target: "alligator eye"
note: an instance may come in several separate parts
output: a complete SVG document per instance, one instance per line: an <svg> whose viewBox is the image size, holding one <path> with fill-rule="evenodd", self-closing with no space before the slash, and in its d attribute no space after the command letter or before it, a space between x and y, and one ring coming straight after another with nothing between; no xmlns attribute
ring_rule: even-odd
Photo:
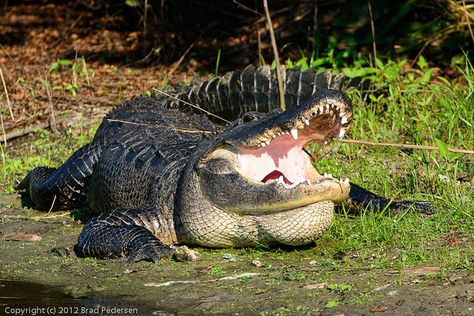
<svg viewBox="0 0 474 316"><path fill-rule="evenodd" d="M261 113L255 112L245 112L242 117L242 121L246 123L249 122L256 120L258 120L262 115Z"/></svg>

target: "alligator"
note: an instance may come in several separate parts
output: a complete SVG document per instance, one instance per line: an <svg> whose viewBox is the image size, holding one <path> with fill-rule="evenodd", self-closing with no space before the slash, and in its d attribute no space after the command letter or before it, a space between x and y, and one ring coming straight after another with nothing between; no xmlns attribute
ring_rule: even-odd
<svg viewBox="0 0 474 316"><path fill-rule="evenodd" d="M301 71L297 68L284 70L284 94L288 110L280 111L275 72L268 67L249 66L239 73L235 72L205 80L196 80L187 85L179 85L165 92L133 98L106 115L91 142L79 149L60 168L40 167L33 168L16 188L29 196L35 208L45 211L67 210L88 206L97 216L86 222L74 250L81 257L122 258L131 262L142 260L156 261L174 255L182 244L210 247L240 247L264 245L270 247L281 245L296 246L313 242L331 225L336 204L350 200L379 209L397 209L410 207L429 211L431 204L421 201L390 201L349 182L317 171L304 145L311 141L323 146L331 140L343 137L352 122L351 102L342 91L345 82L343 76L327 72L317 73L313 70Z"/></svg>

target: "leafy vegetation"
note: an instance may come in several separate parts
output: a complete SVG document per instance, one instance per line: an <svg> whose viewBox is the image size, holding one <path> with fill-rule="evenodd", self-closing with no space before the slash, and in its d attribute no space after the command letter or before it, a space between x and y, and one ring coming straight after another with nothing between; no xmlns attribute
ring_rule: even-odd
<svg viewBox="0 0 474 316"><path fill-rule="evenodd" d="M343 207L334 225L323 237L322 243L332 245L338 250L361 252L361 256L375 255L377 259L374 264L381 267L405 267L420 264L439 264L445 267L474 269L473 223L474 217L474 188L471 183L474 169L472 156L450 152L447 147L472 149L474 145L474 130L472 126L474 121L473 68L468 59L462 70L464 77L455 82L434 74L425 59L420 58L416 66L411 68L406 61L389 61L384 64L377 60L376 67L355 69L353 73L346 69L346 74L354 77L363 74L368 81L367 90L350 89L349 93L354 103L354 122L349 134L349 138L383 142L420 144L438 146L439 151L414 150L403 150L384 147L357 147L351 144L338 144L332 149L323 151L316 167L329 173L349 176L352 182L361 184L383 195L400 199L405 198L433 200L437 211L432 215L417 214L409 210L395 215L374 213L370 210L362 210L354 217ZM338 157L328 154L337 149Z"/></svg>
<svg viewBox="0 0 474 316"><path fill-rule="evenodd" d="M78 80L79 76L83 78L87 83L89 87L91 84L91 78L93 74L93 70L88 68L84 57L78 57L74 61L66 59L59 59L55 62L50 65L49 70L49 74L57 73L62 68L70 70L71 72L70 82L68 81L62 81L58 84L53 86L53 90L63 90L75 96L77 95L77 91L80 86Z"/></svg>

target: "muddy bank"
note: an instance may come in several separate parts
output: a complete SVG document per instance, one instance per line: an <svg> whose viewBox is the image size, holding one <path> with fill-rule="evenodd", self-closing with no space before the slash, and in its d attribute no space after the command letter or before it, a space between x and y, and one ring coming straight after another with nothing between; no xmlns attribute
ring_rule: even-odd
<svg viewBox="0 0 474 316"><path fill-rule="evenodd" d="M155 310L151 307L142 304L138 305L112 298L105 297L98 295L90 295L86 297L78 297L72 293L66 293L61 287L51 286L47 286L36 283L18 281L0 280L1 295L0 304L3 307L2 312L7 315L52 315L56 314L63 315L84 315L91 314L95 315L106 314L152 314Z"/></svg>
<svg viewBox="0 0 474 316"><path fill-rule="evenodd" d="M47 214L22 208L18 195L5 195L0 198L2 202L0 210L0 263L1 267L0 280L31 282L54 287L66 296L80 301L83 306L92 308L97 305L97 299L110 307L118 306L137 307L139 314L201 314L216 313L248 315L283 314L315 314L330 315L379 314L388 315L411 314L424 315L441 314L474 315L474 274L467 270L457 270L446 272L436 267L425 267L394 271L359 265L356 256L345 257L338 265L331 264L323 245L315 245L306 249L288 250L236 249L215 250L197 249L203 256L199 262L178 262L167 260L157 263L141 262L126 266L121 260L101 260L76 258L72 250L82 226L67 213L53 213ZM2 293L2 310L16 302L5 295L5 286L0 289ZM65 305L76 306L65 299ZM51 301L43 305L54 305Z"/></svg>

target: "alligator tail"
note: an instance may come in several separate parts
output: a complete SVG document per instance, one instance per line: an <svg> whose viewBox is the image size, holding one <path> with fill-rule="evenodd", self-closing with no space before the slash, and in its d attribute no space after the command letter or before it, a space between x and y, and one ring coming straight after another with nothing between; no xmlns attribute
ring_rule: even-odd
<svg viewBox="0 0 474 316"><path fill-rule="evenodd" d="M428 201L395 201L389 200L365 189L351 182L351 187L349 195L351 202L352 202L363 208L368 207L378 211L389 210L387 211L396 212L403 211L411 207L415 211L426 214L431 214L435 212L434 207L432 203Z"/></svg>
<svg viewBox="0 0 474 316"><path fill-rule="evenodd" d="M93 166L97 161L100 154L100 149L103 144L100 142L86 145L78 150L59 168L41 167L37 167L31 170L27 175L14 189L25 192L37 209L44 211L53 211L64 210L83 206L85 204L87 193L88 180L93 171Z"/></svg>
<svg viewBox="0 0 474 316"><path fill-rule="evenodd" d="M240 72L231 72L220 77L193 83L188 86L177 87L174 92L176 99L169 98L167 106L193 112L203 113L189 106L190 103L227 120L231 121L241 117L244 113L253 111L265 113L280 109L278 86L276 75L276 71L267 66L257 68L251 64ZM327 89L342 90L346 79L343 74L333 74L328 71L318 73L314 68L303 71L296 67L291 69L284 69L283 74L285 103L287 108L302 105L319 89L323 88Z"/></svg>

